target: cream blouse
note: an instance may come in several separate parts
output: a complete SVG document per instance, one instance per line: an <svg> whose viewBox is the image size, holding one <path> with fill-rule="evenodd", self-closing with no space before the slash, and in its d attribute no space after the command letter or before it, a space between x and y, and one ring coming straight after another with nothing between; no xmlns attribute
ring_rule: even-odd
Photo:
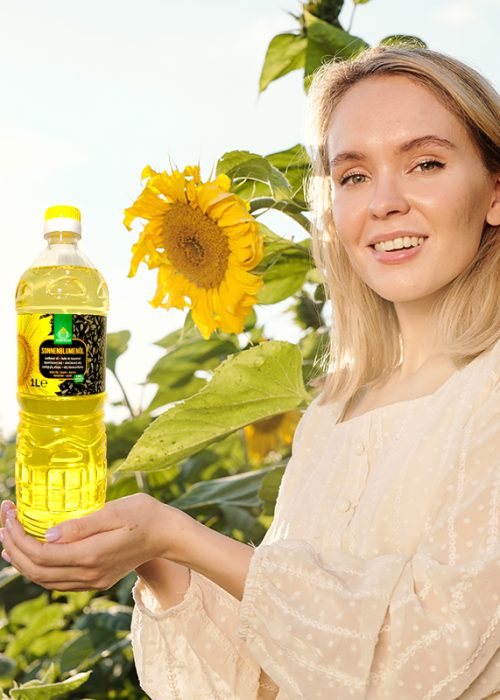
<svg viewBox="0 0 500 700"><path fill-rule="evenodd" d="M164 611L146 586L136 584L132 632L134 655L141 686L153 700L254 700L269 692L258 688L262 668L278 685L277 700L383 700L480 700L500 696L500 407L499 387L500 343L457 372L431 395L378 408L342 423L336 423L342 406L314 401L305 412L295 434L293 452L281 485L273 524L252 557L242 603L194 571L184 601Z"/></svg>

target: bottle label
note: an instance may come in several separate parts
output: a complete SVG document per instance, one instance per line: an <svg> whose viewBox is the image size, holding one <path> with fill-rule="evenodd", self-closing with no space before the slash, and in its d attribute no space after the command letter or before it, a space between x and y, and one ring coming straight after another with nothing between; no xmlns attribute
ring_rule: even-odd
<svg viewBox="0 0 500 700"><path fill-rule="evenodd" d="M22 314L18 315L18 389L21 394L46 397L61 396L79 396L103 393L105 389L106 325L106 316L80 314Z"/></svg>

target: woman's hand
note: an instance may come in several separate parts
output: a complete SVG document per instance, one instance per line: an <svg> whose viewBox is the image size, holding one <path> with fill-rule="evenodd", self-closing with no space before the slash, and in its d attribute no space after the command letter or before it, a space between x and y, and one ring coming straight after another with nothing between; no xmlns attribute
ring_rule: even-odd
<svg viewBox="0 0 500 700"><path fill-rule="evenodd" d="M187 569L192 569L207 577L237 598L241 599L253 548L210 529L181 511L144 494L136 494L106 503L103 508L85 517L65 521L47 531L45 543L26 534L17 518L14 504L7 501L2 504L2 522L5 526L0 532L7 560L26 577L46 588L60 590L106 590L134 569L146 580L150 579L159 590L168 576L174 584L173 596L178 597L189 581ZM145 566L141 566L157 558L163 559L163 563ZM171 561L182 567L171 566Z"/></svg>
<svg viewBox="0 0 500 700"><path fill-rule="evenodd" d="M17 519L15 505L7 500L2 505L2 538L7 560L26 577L45 588L61 590L106 590L131 571L156 557L163 557L168 550L170 538L176 535L179 519L188 518L182 512L163 504L146 494L137 494L106 503L103 508L87 516L63 522L48 531L44 543L26 534Z"/></svg>

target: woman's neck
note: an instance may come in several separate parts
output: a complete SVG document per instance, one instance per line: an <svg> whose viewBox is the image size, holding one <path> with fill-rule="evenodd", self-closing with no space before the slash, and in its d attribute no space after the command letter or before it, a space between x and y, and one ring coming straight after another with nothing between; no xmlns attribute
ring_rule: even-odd
<svg viewBox="0 0 500 700"><path fill-rule="evenodd" d="M433 309L434 297L410 302L398 302L394 304L401 332L403 352L401 364L399 368L399 375L402 380L416 373L431 359L442 354L437 345L436 332L436 317Z"/></svg>

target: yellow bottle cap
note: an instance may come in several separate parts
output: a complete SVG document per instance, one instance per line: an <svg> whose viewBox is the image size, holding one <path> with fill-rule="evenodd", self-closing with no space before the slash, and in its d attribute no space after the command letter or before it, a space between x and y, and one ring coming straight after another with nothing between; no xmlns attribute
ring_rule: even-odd
<svg viewBox="0 0 500 700"><path fill-rule="evenodd" d="M71 232L77 234L81 234L81 214L79 209L73 206L61 205L57 205L48 208L45 213L44 234L55 232Z"/></svg>
<svg viewBox="0 0 500 700"><path fill-rule="evenodd" d="M76 220L81 222L81 214L79 209L75 207L71 206L61 205L55 205L47 209L45 213L45 221L55 218L68 218Z"/></svg>

